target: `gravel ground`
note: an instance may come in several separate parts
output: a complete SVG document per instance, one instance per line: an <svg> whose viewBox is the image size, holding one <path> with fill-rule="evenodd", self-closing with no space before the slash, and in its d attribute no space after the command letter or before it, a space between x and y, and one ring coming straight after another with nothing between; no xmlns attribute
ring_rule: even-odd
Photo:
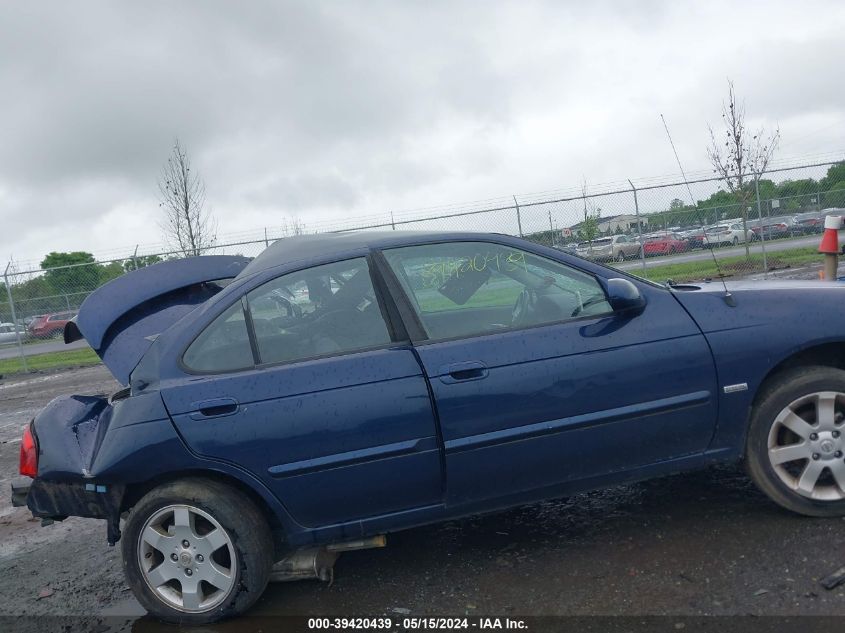
<svg viewBox="0 0 845 633"><path fill-rule="evenodd" d="M499 513L389 535L387 549L345 553L337 563L333 585L312 581L271 585L252 613L258 616L298 615L379 616L402 617L409 614L674 616L725 615L845 615L845 587L826 592L818 580L845 564L845 519L806 519L779 509L758 493L738 467L720 467L596 492ZM53 616L106 615L112 629L158 630L158 625L145 618L124 582L118 550L106 545L104 521L73 519L42 528L25 510L10 507L8 485L17 473L19 443L24 424L50 399L64 393L110 393L118 387L102 366L0 381L0 616L44 614ZM106 630L94 623L89 630ZM50 621L59 629L62 619Z"/></svg>

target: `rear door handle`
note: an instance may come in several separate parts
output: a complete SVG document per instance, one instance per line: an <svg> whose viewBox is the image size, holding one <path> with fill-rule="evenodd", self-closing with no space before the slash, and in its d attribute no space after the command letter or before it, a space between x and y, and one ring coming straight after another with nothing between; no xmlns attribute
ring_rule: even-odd
<svg viewBox="0 0 845 633"><path fill-rule="evenodd" d="M226 397L192 403L193 410L188 417L195 420L201 420L229 416L238 412L239 408L238 402L235 399Z"/></svg>
<svg viewBox="0 0 845 633"><path fill-rule="evenodd" d="M452 384L459 382L464 382L486 378L490 372L487 367L483 362L477 361L468 361L464 362L449 364L441 367L440 376L441 383Z"/></svg>

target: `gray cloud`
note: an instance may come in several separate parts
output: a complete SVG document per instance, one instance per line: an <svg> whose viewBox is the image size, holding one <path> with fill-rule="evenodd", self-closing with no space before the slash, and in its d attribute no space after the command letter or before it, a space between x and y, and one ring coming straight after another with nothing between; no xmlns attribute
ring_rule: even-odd
<svg viewBox="0 0 845 633"><path fill-rule="evenodd" d="M223 232L257 228L286 214L319 221L577 185L583 174L594 183L675 172L658 114L667 114L684 160L694 169L704 167L705 121L716 121L726 76L734 77L755 121L781 124L785 148L803 153L839 150L845 146L845 87L837 80L845 9L837 2L777 3L734 8L729 22L721 3L615 2L575 3L539 2L268 2L6 3L0 11L0 261L11 255L36 260L49 250L74 248L102 252L140 242L159 242L155 180L175 136L183 140L206 181L210 200ZM799 15L825 15L825 20L799 20ZM811 137L821 125L829 132Z"/></svg>

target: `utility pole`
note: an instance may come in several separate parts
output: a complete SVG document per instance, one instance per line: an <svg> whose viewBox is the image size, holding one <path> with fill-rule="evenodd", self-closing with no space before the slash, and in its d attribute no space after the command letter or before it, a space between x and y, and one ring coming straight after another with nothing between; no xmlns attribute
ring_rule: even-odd
<svg viewBox="0 0 845 633"><path fill-rule="evenodd" d="M28 368L25 356L22 347L22 342L18 326L17 319L8 276L9 269L11 265L11 260L4 271L4 281L11 312L12 321L15 329L17 345L21 360L24 372L28 372Z"/></svg>
<svg viewBox="0 0 845 633"><path fill-rule="evenodd" d="M640 250L639 250L643 274L645 275L646 268L642 238L640 218L638 204L638 198L637 191L631 180L627 179L632 189L634 195L635 209L635 214L637 226L638 239L640 246Z"/></svg>
<svg viewBox="0 0 845 633"><path fill-rule="evenodd" d="M761 246L763 262L763 268L764 278L766 278L768 270L767 265L767 257L765 247L765 229L762 225L761 218L761 204L759 188L759 175L755 175L755 190L758 215L758 221L760 221L761 227ZM747 240L749 236L745 235L745 239Z"/></svg>

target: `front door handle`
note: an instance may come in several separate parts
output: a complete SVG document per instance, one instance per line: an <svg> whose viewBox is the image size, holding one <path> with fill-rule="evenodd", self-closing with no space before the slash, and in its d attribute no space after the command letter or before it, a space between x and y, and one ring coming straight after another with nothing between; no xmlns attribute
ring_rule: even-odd
<svg viewBox="0 0 845 633"><path fill-rule="evenodd" d="M195 420L201 420L229 416L238 412L239 408L238 402L232 398L226 397L191 403L193 410L189 417Z"/></svg>
<svg viewBox="0 0 845 633"><path fill-rule="evenodd" d="M467 361L463 362L450 364L441 367L440 376L440 381L446 384L451 384L483 379L487 377L489 373L487 366L483 362L477 361Z"/></svg>

